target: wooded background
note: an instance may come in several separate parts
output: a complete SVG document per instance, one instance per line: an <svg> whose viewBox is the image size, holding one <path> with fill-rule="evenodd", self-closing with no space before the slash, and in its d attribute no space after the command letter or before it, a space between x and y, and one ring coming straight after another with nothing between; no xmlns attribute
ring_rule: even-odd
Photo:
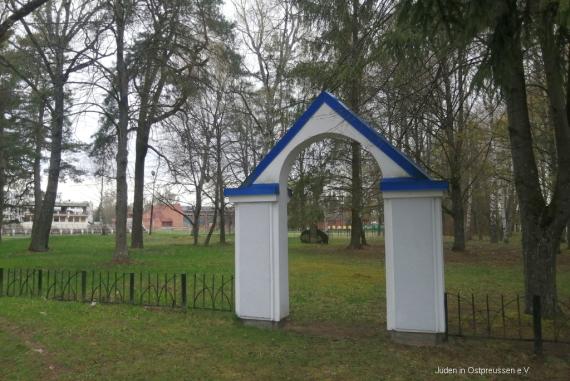
<svg viewBox="0 0 570 381"><path fill-rule="evenodd" d="M87 175L69 159L72 152L88 151L97 168L91 175L101 179L101 196L97 216L115 220L116 260L128 260L127 214L128 202L128 149L134 150L134 194L131 248L144 247L142 216L156 181L149 182L148 156L158 157L168 180L155 192L158 200L166 204L184 201L192 206L190 218L197 241L197 219L204 204L214 205L222 243L226 241L224 188L238 186L320 91L329 90L435 178L449 180L450 188L443 207L453 222L453 250L463 251L471 238L509 241L514 231L521 232L528 303L533 294L556 300L556 258L570 218L570 63L569 4L561 1L410 1L235 0L229 5L217 0L51 0L31 1L7 0L0 5L0 211L33 198L36 212L29 250L46 252L59 183L65 180ZM382 222L382 199L379 191L380 169L358 143L326 139L303 150L290 173L290 228L308 228L322 221L326 206L350 210L351 248L367 244L361 218ZM87 113L99 115L99 129L89 142L75 141L69 127L74 117ZM47 178L45 189L41 187L42 176Z"/></svg>

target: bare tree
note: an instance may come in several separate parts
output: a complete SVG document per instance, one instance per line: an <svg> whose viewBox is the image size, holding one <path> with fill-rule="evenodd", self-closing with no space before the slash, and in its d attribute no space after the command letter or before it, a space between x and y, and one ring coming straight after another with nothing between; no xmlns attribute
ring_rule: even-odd
<svg viewBox="0 0 570 381"><path fill-rule="evenodd" d="M208 56L207 51L220 35L227 33L225 22L220 15L219 3L211 1L192 3L179 0L165 2L145 1L141 18L148 20L150 27L141 41L137 42L134 51L138 61L133 72L134 86L138 96L138 105L133 212L133 226L131 248L143 248L143 238L142 217L143 213L145 161L148 150L148 143L152 126L176 114L183 106L191 92L196 91Z"/></svg>
<svg viewBox="0 0 570 381"><path fill-rule="evenodd" d="M5 39L10 29L14 24L28 15L40 7L44 4L50 0L33 0L22 4L18 4L19 8L14 8L13 12L3 21L0 24L0 42ZM12 1L12 5L16 6L16 2Z"/></svg>
<svg viewBox="0 0 570 381"><path fill-rule="evenodd" d="M242 69L245 75L244 81L251 81L235 91L241 96L242 110L250 119L250 126L254 127L256 136L260 137L261 142L257 156L264 156L275 143L278 138L284 134L292 120L293 115L292 108L296 103L291 71L300 54L300 44L303 33L301 26L300 12L291 0L283 1L235 0L234 5L238 21L236 26L239 39L246 50L245 55L253 58L255 63L250 66L244 63Z"/></svg>
<svg viewBox="0 0 570 381"><path fill-rule="evenodd" d="M20 20L28 38L40 58L41 68L48 75L50 88L49 90L51 102L45 104L51 114L50 147L50 155L47 185L42 202L35 210L35 222L33 226L30 247L30 251L47 251L53 213L62 166L62 157L66 117L69 112L66 106L68 83L72 75L93 65L95 58L90 54L98 43L101 30L88 25L96 22L100 10L98 2L94 0L79 3L69 0L51 1L36 13L32 24L23 19ZM0 57L0 63L10 68L37 93L42 93L28 76L10 61Z"/></svg>
<svg viewBox="0 0 570 381"><path fill-rule="evenodd" d="M211 177L211 145L213 138L213 133L208 122L207 115L201 107L190 108L188 104L182 112L164 123L167 131L167 157L173 158L166 161L173 179L173 185L179 188L184 193L194 195L193 214L191 221L194 244L198 245L199 231L199 220L202 209L206 187Z"/></svg>

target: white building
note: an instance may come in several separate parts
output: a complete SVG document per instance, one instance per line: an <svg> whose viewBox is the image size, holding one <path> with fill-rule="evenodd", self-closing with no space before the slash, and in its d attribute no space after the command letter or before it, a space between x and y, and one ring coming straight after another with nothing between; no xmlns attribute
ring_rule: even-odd
<svg viewBox="0 0 570 381"><path fill-rule="evenodd" d="M93 221L92 209L89 202L56 202L54 210L52 225L52 229L86 229L92 225ZM19 208L17 212L10 213L17 218L13 219L19 221L23 229L31 229L33 224L34 212L34 205L26 205Z"/></svg>

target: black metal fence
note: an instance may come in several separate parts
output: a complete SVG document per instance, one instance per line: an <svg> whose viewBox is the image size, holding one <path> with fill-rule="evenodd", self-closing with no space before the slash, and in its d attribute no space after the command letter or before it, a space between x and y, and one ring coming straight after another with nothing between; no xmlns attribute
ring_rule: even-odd
<svg viewBox="0 0 570 381"><path fill-rule="evenodd" d="M446 336L487 338L534 341L536 353L542 351L542 343L546 342L570 344L570 303L557 300L552 302L557 311L546 318L543 310L544 302L536 295L533 300L532 313L525 313L524 300L518 295L508 297L504 295L488 295L463 294L458 293L446 293L444 301L445 306Z"/></svg>
<svg viewBox="0 0 570 381"><path fill-rule="evenodd" d="M41 297L55 300L106 303L119 303L150 306L203 309L222 311L233 311L234 303L233 275L170 273L91 271L50 270L40 269L12 269L0 268L0 297Z"/></svg>

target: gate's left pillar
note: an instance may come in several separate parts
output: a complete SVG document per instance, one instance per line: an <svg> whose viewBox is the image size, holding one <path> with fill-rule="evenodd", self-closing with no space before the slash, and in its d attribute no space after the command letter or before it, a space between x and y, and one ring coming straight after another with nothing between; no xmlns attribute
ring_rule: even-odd
<svg viewBox="0 0 570 381"><path fill-rule="evenodd" d="M289 315L288 265L287 244L287 209L288 193L281 197L277 186L269 193L266 188L264 192L272 194L238 194L226 190L226 194L235 208L235 311L238 317L245 320L272 322L278 322Z"/></svg>

